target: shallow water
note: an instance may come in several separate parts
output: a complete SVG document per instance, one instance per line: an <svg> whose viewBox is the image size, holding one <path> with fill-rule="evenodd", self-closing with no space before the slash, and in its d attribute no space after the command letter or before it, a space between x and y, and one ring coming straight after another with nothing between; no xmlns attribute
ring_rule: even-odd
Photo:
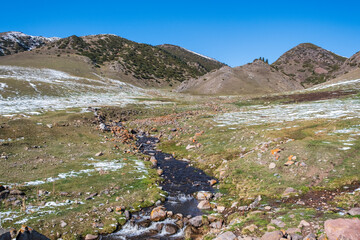
<svg viewBox="0 0 360 240"><path fill-rule="evenodd" d="M197 208L198 202L193 196L194 193L200 191L207 191L214 192L215 190L210 186L209 182L212 178L204 173L202 170L192 167L186 162L177 160L170 154L155 150L156 138L150 137L143 135L138 135L138 145L143 153L149 155L154 155L158 161L158 165L163 171L162 177L165 179L161 184L162 189L169 194L166 201L160 205L165 207L167 211L171 211L175 214L180 213L184 216L196 216L204 214ZM102 236L102 240L131 239L159 239L163 240L170 239L183 239L185 226L174 235L170 235L161 224L174 224L175 220L169 218L159 222L153 222L147 227L142 227L138 224L149 219L150 213L152 208L148 208L137 213L117 232L106 236Z"/></svg>

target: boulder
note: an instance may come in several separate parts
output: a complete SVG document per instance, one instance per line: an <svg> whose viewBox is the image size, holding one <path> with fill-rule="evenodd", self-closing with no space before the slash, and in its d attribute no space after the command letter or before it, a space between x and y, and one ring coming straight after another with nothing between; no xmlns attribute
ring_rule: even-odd
<svg viewBox="0 0 360 240"><path fill-rule="evenodd" d="M283 221L276 219L272 219L271 222L271 224L273 224L281 228L285 227L285 223Z"/></svg>
<svg viewBox="0 0 360 240"><path fill-rule="evenodd" d="M290 234L291 238L291 240L303 240L303 237L299 234Z"/></svg>
<svg viewBox="0 0 360 240"><path fill-rule="evenodd" d="M324 225L325 227L325 233L326 233L329 240L347 239L348 240L356 240L360 239L360 219L355 218L351 219L344 219L338 218L340 219L327 220Z"/></svg>
<svg viewBox="0 0 360 240"><path fill-rule="evenodd" d="M348 214L353 216L360 215L360 208L353 208L349 210L348 213Z"/></svg>
<svg viewBox="0 0 360 240"><path fill-rule="evenodd" d="M217 236L214 240L233 240L237 239L236 235L234 233L230 232L226 232L224 233L223 233Z"/></svg>
<svg viewBox="0 0 360 240"><path fill-rule="evenodd" d="M87 234L85 237L85 240L96 240L98 237L98 235Z"/></svg>
<svg viewBox="0 0 360 240"><path fill-rule="evenodd" d="M225 210L226 209L225 206L216 206L216 210L220 213L223 213Z"/></svg>
<svg viewBox="0 0 360 240"><path fill-rule="evenodd" d="M298 228L307 227L311 226L309 225L311 224L304 220L301 220L298 226Z"/></svg>
<svg viewBox="0 0 360 240"><path fill-rule="evenodd" d="M61 221L60 224L61 227L63 228L67 226L67 223L63 221Z"/></svg>
<svg viewBox="0 0 360 240"><path fill-rule="evenodd" d="M178 229L179 230L178 226L177 226L173 224L166 224L165 227L165 232L166 230L167 234L172 235L176 233L177 233Z"/></svg>
<svg viewBox="0 0 360 240"><path fill-rule="evenodd" d="M210 225L211 228L217 229L221 229L222 225L222 222L220 221L215 221L217 222L212 222Z"/></svg>
<svg viewBox="0 0 360 240"><path fill-rule="evenodd" d="M157 161L155 157L153 155L150 159L151 164L152 162L152 167L156 167L157 165Z"/></svg>
<svg viewBox="0 0 360 240"><path fill-rule="evenodd" d="M314 233L309 233L309 234L305 236L306 237L302 239L309 240L316 240L316 237Z"/></svg>
<svg viewBox="0 0 360 240"><path fill-rule="evenodd" d="M198 192L197 191L196 198L198 200L210 200L213 196L214 195L210 192L202 191Z"/></svg>
<svg viewBox="0 0 360 240"><path fill-rule="evenodd" d="M212 186L215 185L217 182L217 180L213 179L212 178L209 182L211 187Z"/></svg>
<svg viewBox="0 0 360 240"><path fill-rule="evenodd" d="M275 231L273 232L268 232L264 234L261 238L261 240L279 240L283 237L283 233L280 231Z"/></svg>
<svg viewBox="0 0 360 240"><path fill-rule="evenodd" d="M296 191L294 188L290 187L289 187L287 188L286 188L282 195L284 196L288 196L297 192Z"/></svg>
<svg viewBox="0 0 360 240"><path fill-rule="evenodd" d="M211 207L210 202L206 200L202 200L197 206L198 208L202 210L206 210L211 209Z"/></svg>
<svg viewBox="0 0 360 240"><path fill-rule="evenodd" d="M101 152L96 153L95 156L98 157L103 155L103 152L99 151Z"/></svg>
<svg viewBox="0 0 360 240"><path fill-rule="evenodd" d="M242 231L245 233L247 231L251 232L252 233L257 229L259 228L254 224L251 224L251 225L244 227Z"/></svg>
<svg viewBox="0 0 360 240"><path fill-rule="evenodd" d="M202 216L198 216L191 218L189 221L190 224L195 227L200 227L202 224Z"/></svg>
<svg viewBox="0 0 360 240"><path fill-rule="evenodd" d="M17 189L12 190L10 191L10 195L25 195L25 193Z"/></svg>
<svg viewBox="0 0 360 240"><path fill-rule="evenodd" d="M262 199L260 195L249 205L250 210L251 209L255 208L259 206L260 202Z"/></svg>
<svg viewBox="0 0 360 240"><path fill-rule="evenodd" d="M272 163L269 164L269 169L274 169L276 166L276 164L272 162Z"/></svg>
<svg viewBox="0 0 360 240"><path fill-rule="evenodd" d="M151 221L160 221L165 219L167 214L166 213L165 208L161 206L154 208L151 212L150 217Z"/></svg>

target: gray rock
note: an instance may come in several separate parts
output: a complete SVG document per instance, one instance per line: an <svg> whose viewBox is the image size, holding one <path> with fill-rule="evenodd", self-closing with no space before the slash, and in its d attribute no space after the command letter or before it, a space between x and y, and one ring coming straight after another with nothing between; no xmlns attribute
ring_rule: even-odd
<svg viewBox="0 0 360 240"><path fill-rule="evenodd" d="M60 224L61 227L63 228L67 226L67 223L63 221L61 221Z"/></svg>
<svg viewBox="0 0 360 240"><path fill-rule="evenodd" d="M316 238L315 234L311 233L310 233L304 238L302 239L305 240L316 240Z"/></svg>
<svg viewBox="0 0 360 240"><path fill-rule="evenodd" d="M220 221L215 221L217 222L212 222L210 225L211 228L217 229L221 229L222 225L222 222Z"/></svg>
<svg viewBox="0 0 360 240"><path fill-rule="evenodd" d="M249 208L252 209L258 207L262 198L261 198L260 194L254 201L254 202L249 205Z"/></svg>
<svg viewBox="0 0 360 240"><path fill-rule="evenodd" d="M358 215L360 215L360 208L353 208L349 210L348 213L348 214L353 216Z"/></svg>
<svg viewBox="0 0 360 240"><path fill-rule="evenodd" d="M233 240L237 239L236 235L234 233L230 232L226 232L224 233L223 233L217 236L214 240Z"/></svg>
<svg viewBox="0 0 360 240"><path fill-rule="evenodd" d="M124 213L126 220L129 220L131 216L130 212L127 210L126 209Z"/></svg>
<svg viewBox="0 0 360 240"><path fill-rule="evenodd" d="M289 188L286 188L282 195L282 196L286 196L284 197L291 195L291 194L295 194L296 192L297 191L293 188L291 187L287 187Z"/></svg>
<svg viewBox="0 0 360 240"><path fill-rule="evenodd" d="M211 207L210 202L206 200L202 200L197 206L199 209L204 210L211 209Z"/></svg>
<svg viewBox="0 0 360 240"><path fill-rule="evenodd" d="M291 238L291 240L302 240L303 238L301 235L297 234L290 234Z"/></svg>
<svg viewBox="0 0 360 240"><path fill-rule="evenodd" d="M202 216L198 216L191 218L189 221L190 224L195 227L200 227L202 224Z"/></svg>
<svg viewBox="0 0 360 240"><path fill-rule="evenodd" d="M98 237L98 235L87 234L85 237L85 240L96 240Z"/></svg>
<svg viewBox="0 0 360 240"><path fill-rule="evenodd" d="M173 235L173 234L177 233L178 229L179 230L178 226L171 224L166 224L165 226L165 230L169 235Z"/></svg>
<svg viewBox="0 0 360 240"><path fill-rule="evenodd" d="M273 224L281 228L285 227L285 223L280 220L276 219L272 219L271 222Z"/></svg>
<svg viewBox="0 0 360 240"><path fill-rule="evenodd" d="M264 234L261 238L261 240L279 240L283 237L283 233L280 231L275 231L273 232L268 232Z"/></svg>

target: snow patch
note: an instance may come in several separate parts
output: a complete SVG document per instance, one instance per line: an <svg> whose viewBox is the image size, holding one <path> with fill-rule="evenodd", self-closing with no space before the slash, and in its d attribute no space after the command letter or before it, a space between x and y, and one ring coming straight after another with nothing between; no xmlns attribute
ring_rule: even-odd
<svg viewBox="0 0 360 240"><path fill-rule="evenodd" d="M360 99L350 100L349 99L343 100L338 99L332 100L327 100L305 103L283 105L259 106L253 106L245 107L239 112L231 112L219 115L214 118L214 121L220 126L235 125L239 124L246 125L259 125L269 123L280 123L301 120L324 119L336 119L340 118L345 119L357 118L360 117Z"/></svg>
<svg viewBox="0 0 360 240"><path fill-rule="evenodd" d="M1 83L0 81L0 91L3 91L6 87L7 89L8 85L4 83Z"/></svg>

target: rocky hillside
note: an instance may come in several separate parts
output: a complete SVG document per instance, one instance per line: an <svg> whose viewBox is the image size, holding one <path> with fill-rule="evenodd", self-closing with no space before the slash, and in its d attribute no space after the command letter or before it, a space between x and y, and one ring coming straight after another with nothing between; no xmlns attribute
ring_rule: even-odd
<svg viewBox="0 0 360 240"><path fill-rule="evenodd" d="M336 73L337 76L342 76L340 75L346 74L350 72L360 68L360 51L359 51L349 58L343 63L341 67Z"/></svg>
<svg viewBox="0 0 360 240"><path fill-rule="evenodd" d="M214 59L197 53L181 47L175 45L167 44L162 44L164 45L160 45L156 46L158 47L181 59L181 60L186 61L189 65L194 66L196 66L204 72L210 72L210 71L218 69L226 65Z"/></svg>
<svg viewBox="0 0 360 240"><path fill-rule="evenodd" d="M37 42L32 42L23 47L21 51L34 50L30 53L16 54L11 57L0 59L0 64L8 64L29 67L39 67L54 68L48 64L56 62L54 69L76 74L75 68L78 64L71 64L71 66L66 68L60 68L70 61L77 62L81 65L87 64L86 71L104 75L104 76L118 79L142 86L171 86L176 85L187 79L201 76L213 69L220 68L223 64L204 56L198 55L192 53L181 57L177 54L174 54L159 47L134 42L115 35L106 34L79 37L75 35L55 41L46 40L46 38L39 37ZM6 55L19 52L19 51L6 51ZM31 58L25 65L24 60ZM85 74L78 71L81 76ZM20 43L14 43L17 47Z"/></svg>
<svg viewBox="0 0 360 240"><path fill-rule="evenodd" d="M183 83L178 87L177 91L182 92L188 92L198 94L246 94L269 93L280 92L304 88L295 80L290 80L288 76L276 70L266 63L260 60L255 60L254 62L239 67L231 68L226 66L216 71L211 72L197 79L192 79Z"/></svg>
<svg viewBox="0 0 360 240"><path fill-rule="evenodd" d="M303 85L303 86L307 87L324 82L335 77L336 75L335 73L339 70L346 60L346 58L342 57L322 48L310 43L302 43L286 52L275 62L272 65L274 68L288 76L289 78L297 81Z"/></svg>
<svg viewBox="0 0 360 240"><path fill-rule="evenodd" d="M8 32L0 33L0 56L9 55L21 52L28 51L52 42L59 40L60 39L55 37L49 38L38 36L33 36L27 35L21 32L10 31L12 32Z"/></svg>

